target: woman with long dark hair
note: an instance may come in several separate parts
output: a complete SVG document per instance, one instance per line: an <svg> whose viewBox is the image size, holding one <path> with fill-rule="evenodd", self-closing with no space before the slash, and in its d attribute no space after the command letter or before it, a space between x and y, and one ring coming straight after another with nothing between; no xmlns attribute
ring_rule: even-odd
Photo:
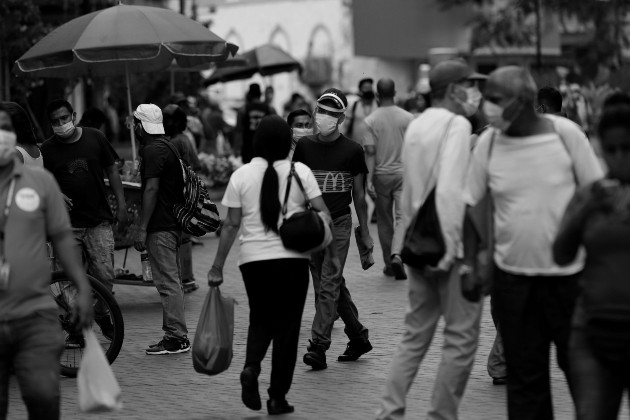
<svg viewBox="0 0 630 420"><path fill-rule="evenodd" d="M263 118L254 135L254 158L232 174L222 202L228 209L214 263L208 274L208 282L211 287L222 283L224 263L242 222L242 229L239 264L249 301L250 313L245 366L240 376L243 402L251 410L260 410L262 406L258 388L258 376L268 347L273 340L272 368L267 408L269 414L281 414L293 412L295 408L287 403L286 397L292 381L296 360L301 320L309 282L309 255L284 248L278 230L281 221L281 209L291 165L287 158L291 147L292 133L287 123L279 116L273 115ZM314 208L319 211L328 212L313 174L308 167L296 162L295 169ZM290 192L287 215L305 210L305 198L294 179ZM333 252L334 247L329 247L327 252Z"/></svg>
<svg viewBox="0 0 630 420"><path fill-rule="evenodd" d="M586 251L585 267L581 275L581 293L575 308L569 351L571 386L576 406L576 419L581 420L617 420L624 391L630 388L630 149L630 105L620 105L613 109L605 110L598 127L599 138L603 157L608 168L607 178L579 189L568 206L553 248L556 264L567 264L574 260L582 246Z"/></svg>
<svg viewBox="0 0 630 420"><path fill-rule="evenodd" d="M25 110L18 104L14 102L0 102L0 109L8 113L12 119L15 132L17 136L17 144L16 148L18 152L17 155L20 160L27 165L43 167L43 160L40 149L37 144L41 142L37 137L30 119Z"/></svg>

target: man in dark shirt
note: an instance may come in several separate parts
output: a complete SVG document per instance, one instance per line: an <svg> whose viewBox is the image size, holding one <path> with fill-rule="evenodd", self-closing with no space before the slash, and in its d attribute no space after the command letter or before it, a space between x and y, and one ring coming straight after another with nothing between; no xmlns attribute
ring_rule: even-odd
<svg viewBox="0 0 630 420"><path fill-rule="evenodd" d="M317 180L333 221L333 234L337 249L341 269L337 272L328 255L323 252L312 254L310 265L316 296L316 313L312 328L312 339L303 360L315 370L327 368L325 353L331 343L331 333L337 312L345 324L345 332L350 340L344 353L338 357L338 361L354 361L372 349L368 336L368 330L359 322L357 309L351 298L342 274L349 247L352 228L352 218L350 206L353 200L360 225L358 230L363 247L370 248L374 246L368 230L367 217L367 205L365 199L365 176L368 172L362 147L340 133L339 128L345 117L344 112L347 106L347 99L341 91L333 88L328 90L318 99L315 120L318 135L304 137L298 141L293 157L294 161L302 162L310 167Z"/></svg>
<svg viewBox="0 0 630 420"><path fill-rule="evenodd" d="M140 104L134 113L134 130L143 147L141 151L142 205L141 213L137 222L134 246L140 252L147 251L153 274L153 280L162 300L163 312L163 329L165 333L162 340L146 349L146 353L150 355L172 354L186 352L190 350L184 311L184 300L178 265L178 255L181 242L182 231L172 209L174 204L183 202L183 176L180 163L168 144L169 140L164 136L163 117L161 109L154 104Z"/></svg>
<svg viewBox="0 0 630 420"><path fill-rule="evenodd" d="M100 131L92 128L75 126L76 114L68 101L58 98L47 105L47 115L55 135L43 143L41 150L44 161L44 167L52 173L58 182L68 209L75 239L83 254L87 263L88 273L112 290L114 275L114 238L112 229L113 217L107 197L104 174L108 177L113 192L117 201L117 217L120 227L127 223L128 217L122 184L111 145ZM108 338L113 337L113 327L109 316L103 308L95 307L95 320L101 328L104 335ZM81 345L78 337L69 336L67 347L75 347Z"/></svg>
<svg viewBox="0 0 630 420"><path fill-rule="evenodd" d="M241 155L243 164L250 162L254 155L253 140L254 134L263 117L275 113L269 106L260 100L261 94L261 90L259 84L252 83L246 96L246 105L238 112L237 121L235 132L234 147L235 151Z"/></svg>

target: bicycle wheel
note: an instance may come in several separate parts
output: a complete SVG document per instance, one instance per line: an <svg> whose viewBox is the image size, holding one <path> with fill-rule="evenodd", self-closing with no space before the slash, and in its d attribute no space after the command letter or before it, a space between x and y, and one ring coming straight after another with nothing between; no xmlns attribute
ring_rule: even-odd
<svg viewBox="0 0 630 420"><path fill-rule="evenodd" d="M62 271L53 274L50 286L51 292L59 310L59 318L65 337L66 346L60 359L61 369L61 375L68 377L76 377L79 368L85 345L82 333L71 321L71 312L78 292L75 286ZM115 299L106 287L93 277L87 276L91 286L94 300L95 321L92 325L92 329L101 345L110 364L114 362L120 351L124 337L124 324L121 310Z"/></svg>

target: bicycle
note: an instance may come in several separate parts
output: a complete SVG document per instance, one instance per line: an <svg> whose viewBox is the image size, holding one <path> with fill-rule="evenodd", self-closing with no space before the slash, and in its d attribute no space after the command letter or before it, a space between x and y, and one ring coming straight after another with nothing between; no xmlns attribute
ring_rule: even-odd
<svg viewBox="0 0 630 420"><path fill-rule="evenodd" d="M64 333L66 345L60 359L61 375L76 378L85 345L82 334L71 321L71 316L73 308L73 301L78 293L76 287L63 271L53 270L50 285L50 290L59 309L59 319ZM91 276L87 275L94 299L94 307L99 309L95 312L103 314L100 318L96 316L92 328L99 342L103 347L106 357L110 364L114 362L121 349L124 337L124 323L122 313L119 306L111 292L99 281ZM111 322L111 328L103 328L107 319Z"/></svg>

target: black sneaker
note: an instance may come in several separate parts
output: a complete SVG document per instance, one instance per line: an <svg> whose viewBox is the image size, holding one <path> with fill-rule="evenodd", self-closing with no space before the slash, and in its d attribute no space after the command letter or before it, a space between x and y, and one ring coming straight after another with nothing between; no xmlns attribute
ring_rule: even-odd
<svg viewBox="0 0 630 420"><path fill-rule="evenodd" d="M99 326L104 337L111 341L114 337L114 329L113 325L109 316L102 317L95 317L94 322Z"/></svg>
<svg viewBox="0 0 630 420"><path fill-rule="evenodd" d="M347 347L344 353L338 357L338 361L343 362L352 361L356 361L359 357L368 352L372 350L372 346L369 340L351 340L347 345Z"/></svg>
<svg viewBox="0 0 630 420"><path fill-rule="evenodd" d="M285 399L271 399L267 401L267 409L269 415L278 415L290 413L294 413L294 406L290 405Z"/></svg>
<svg viewBox="0 0 630 420"><path fill-rule="evenodd" d="M242 401L246 407L256 411L260 410L262 406L261 398L259 393L258 380L257 381L258 374L253 369L245 367L240 375L240 380L242 387Z"/></svg>
<svg viewBox="0 0 630 420"><path fill-rule="evenodd" d="M163 339L156 345L152 345L148 347L145 351L147 355L154 355L175 354L187 352L191 349L190 343L188 339L181 341L173 340L169 340Z"/></svg>
<svg viewBox="0 0 630 420"><path fill-rule="evenodd" d="M406 280L407 278L403 263L399 255L394 255L391 260L391 268L393 272L394 276L396 280Z"/></svg>
<svg viewBox="0 0 630 420"><path fill-rule="evenodd" d="M69 334L65 341L65 348L68 349L77 349L84 348L85 346L85 342L84 338L82 334Z"/></svg>
<svg viewBox="0 0 630 420"><path fill-rule="evenodd" d="M323 346L313 342L309 340L310 345L307 348L308 352L303 356L303 362L307 365L311 366L315 370L322 370L327 368L326 358L325 354L325 350Z"/></svg>

